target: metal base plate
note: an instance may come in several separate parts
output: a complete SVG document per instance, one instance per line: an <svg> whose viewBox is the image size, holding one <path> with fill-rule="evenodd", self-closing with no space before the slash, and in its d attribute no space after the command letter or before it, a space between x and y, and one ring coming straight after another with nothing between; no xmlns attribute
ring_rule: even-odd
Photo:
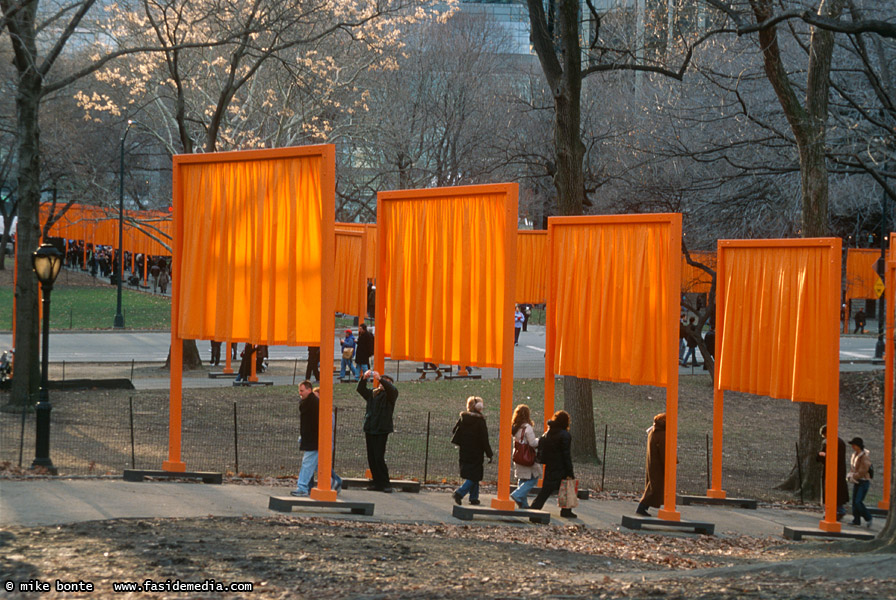
<svg viewBox="0 0 896 600"><path fill-rule="evenodd" d="M656 526L680 529L690 529L697 533L708 535L714 535L714 524L706 522L686 521L674 521L666 520L654 517L634 516L624 515L622 518L622 526L634 530L640 530L644 526Z"/></svg>
<svg viewBox="0 0 896 600"><path fill-rule="evenodd" d="M367 502L350 502L338 500L334 501L322 501L304 497L282 496L270 496L268 509L283 512L292 512L293 507L306 508L326 508L347 509L353 514L361 514L369 516L373 515L374 511L374 504Z"/></svg>
<svg viewBox="0 0 896 600"><path fill-rule="evenodd" d="M145 477L150 477L176 479L201 479L203 483L219 484L223 484L223 474L212 472L179 472L159 470L145 470L127 469L123 471L123 477L124 481L139 482L143 481Z"/></svg>
<svg viewBox="0 0 896 600"><path fill-rule="evenodd" d="M412 493L419 493L421 488L421 482L409 480L390 480L390 486L395 490ZM342 478L342 485L343 489L359 489L372 488L373 484L373 480L362 478Z"/></svg>
<svg viewBox="0 0 896 600"><path fill-rule="evenodd" d="M501 510L488 507L476 506L468 506L454 505L452 511L452 515L456 518L467 521L473 520L474 516L479 515L493 518L496 517L507 517L528 518L531 522L543 524L550 524L550 513L540 510L527 509L505 510Z"/></svg>
<svg viewBox="0 0 896 600"><path fill-rule="evenodd" d="M676 502L681 505L700 504L731 506L736 506L747 509L757 509L758 505L758 501L753 499L735 498L716 498L704 496L676 495Z"/></svg>
<svg viewBox="0 0 896 600"><path fill-rule="evenodd" d="M798 541L805 537L843 538L865 540L871 540L877 536L873 533L868 533L855 530L851 530L836 532L828 532L817 528L799 527L792 527L784 526L783 533L784 538L791 540Z"/></svg>

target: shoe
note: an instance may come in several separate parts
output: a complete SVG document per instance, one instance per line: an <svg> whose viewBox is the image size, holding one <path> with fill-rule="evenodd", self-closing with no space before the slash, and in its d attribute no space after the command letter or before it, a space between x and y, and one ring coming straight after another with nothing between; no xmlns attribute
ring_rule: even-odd
<svg viewBox="0 0 896 600"><path fill-rule="evenodd" d="M343 486L343 484L342 480L339 480L334 487L335 490L338 495L341 491Z"/></svg>
<svg viewBox="0 0 896 600"><path fill-rule="evenodd" d="M651 516L650 514L647 510L643 510L640 509L636 510L636 514L644 516Z"/></svg>
<svg viewBox="0 0 896 600"><path fill-rule="evenodd" d="M393 488L389 487L386 487L381 490L384 493L390 494L394 492Z"/></svg>
<svg viewBox="0 0 896 600"><path fill-rule="evenodd" d="M436 378L434 379L439 380L443 376L441 371L437 369L436 374Z"/></svg>
<svg viewBox="0 0 896 600"><path fill-rule="evenodd" d="M869 519L865 525L866 528L871 529L872 523L872 519Z"/></svg>
<svg viewBox="0 0 896 600"><path fill-rule="evenodd" d="M462 498L463 498L459 493L455 492L454 492L452 496L454 501L456 505L461 505L462 503Z"/></svg>
<svg viewBox="0 0 896 600"><path fill-rule="evenodd" d="M426 372L422 373L418 379L419 380L426 380Z"/></svg>
<svg viewBox="0 0 896 600"><path fill-rule="evenodd" d="M469 502L470 505L479 505L481 504L480 500L476 499L471 499ZM869 526L870 528L870 524L869 522Z"/></svg>
<svg viewBox="0 0 896 600"><path fill-rule="evenodd" d="M854 520L849 523L854 526L860 526L862 522Z"/></svg>
<svg viewBox="0 0 896 600"><path fill-rule="evenodd" d="M524 503L511 495L511 498L515 503L519 509L523 509L528 508L523 504Z"/></svg>
<svg viewBox="0 0 896 600"><path fill-rule="evenodd" d="M573 519L578 518L576 514L570 509L566 508L568 509L561 509L560 516L564 518L569 518Z"/></svg>
<svg viewBox="0 0 896 600"><path fill-rule="evenodd" d="M294 490L290 492L291 496L300 497L308 497L309 493L304 491L298 490Z"/></svg>

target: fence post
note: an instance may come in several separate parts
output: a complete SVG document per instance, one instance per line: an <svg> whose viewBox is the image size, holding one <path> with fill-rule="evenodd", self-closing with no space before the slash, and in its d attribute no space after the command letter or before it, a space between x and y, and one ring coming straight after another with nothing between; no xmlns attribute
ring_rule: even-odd
<svg viewBox="0 0 896 600"><path fill-rule="evenodd" d="M134 374L135 359L132 358L132 362L130 375L130 379L133 380Z"/></svg>
<svg viewBox="0 0 896 600"><path fill-rule="evenodd" d="M333 418L333 428L332 451L331 462L332 468L332 472L335 473L336 471L336 436L338 421L338 407L334 407L333 410L334 413Z"/></svg>
<svg viewBox="0 0 896 600"><path fill-rule="evenodd" d="M235 468L235 475L239 477L240 469L239 471L238 454L238 431L237 408L237 404L235 400L233 403L233 413L234 435Z"/></svg>
<svg viewBox="0 0 896 600"><path fill-rule="evenodd" d="M63 360L62 365L62 389L64 392L65 386L65 360Z"/></svg>
<svg viewBox="0 0 896 600"><path fill-rule="evenodd" d="M400 360L397 361L396 373L396 377L395 381L398 382L400 378ZM385 365L384 367L384 372L385 370Z"/></svg>
<svg viewBox="0 0 896 600"><path fill-rule="evenodd" d="M712 489L711 482L711 469L710 446L710 439L709 434L706 434L706 470L707 490Z"/></svg>
<svg viewBox="0 0 896 600"><path fill-rule="evenodd" d="M802 474L799 448L799 444L797 441L795 444L796 449L797 467L798 472L799 484L800 503L803 504L804 500L803 495Z"/></svg>
<svg viewBox="0 0 896 600"><path fill-rule="evenodd" d="M605 424L605 432L603 448L603 459L602 463L601 484L601 491L604 491L605 474L607 459L607 453L608 431L608 424Z"/></svg>
<svg viewBox="0 0 896 600"><path fill-rule="evenodd" d="M132 397L129 397L129 413L130 431L131 453L131 468L135 470L135 447L134 424L133 399Z"/></svg>
<svg viewBox="0 0 896 600"><path fill-rule="evenodd" d="M73 308L74 307L70 308L70 330L74 329L73 328Z"/></svg>
<svg viewBox="0 0 896 600"><path fill-rule="evenodd" d="M292 380L292 384L295 385L296 381L298 359L296 356L295 360L294 371Z"/></svg>
<svg viewBox="0 0 896 600"><path fill-rule="evenodd" d="M423 484L425 484L427 480L428 474L428 459L429 453L430 431L431 411L428 411L427 414L426 436L425 449L425 460L424 465Z"/></svg>
<svg viewBox="0 0 896 600"><path fill-rule="evenodd" d="M23 453L24 437L26 418L28 403L24 401L22 409L22 417L20 437L20 449L19 454L18 467L21 468L22 466Z"/></svg>

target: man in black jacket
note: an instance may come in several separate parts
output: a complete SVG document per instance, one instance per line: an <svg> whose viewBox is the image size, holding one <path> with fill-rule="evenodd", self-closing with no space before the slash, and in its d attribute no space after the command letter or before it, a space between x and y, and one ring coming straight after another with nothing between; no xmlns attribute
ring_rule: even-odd
<svg viewBox="0 0 896 600"><path fill-rule="evenodd" d="M385 457L386 446L389 433L393 432L393 413L398 394L391 377L385 375L381 376L376 371L368 370L362 376L357 387L357 391L366 401L366 410L363 427L365 435L369 468L371 472L373 481L373 489L387 493L391 493L390 480ZM373 390L368 389L367 384L368 379L373 379Z"/></svg>
<svg viewBox="0 0 896 600"><path fill-rule="evenodd" d="M292 496L307 497L310 491L310 484L318 466L318 435L319 413L319 398L313 391L312 383L306 380L299 384L298 388L300 399L299 409L300 413L300 428L299 449L304 452L296 489L291 492Z"/></svg>

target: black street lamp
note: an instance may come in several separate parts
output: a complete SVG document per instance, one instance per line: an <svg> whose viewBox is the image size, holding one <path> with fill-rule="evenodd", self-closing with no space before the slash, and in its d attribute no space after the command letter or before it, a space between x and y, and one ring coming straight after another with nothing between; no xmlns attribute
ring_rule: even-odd
<svg viewBox="0 0 896 600"><path fill-rule="evenodd" d="M117 267L117 307L113 325L114 328L119 329L124 328L124 318L122 310L122 292L123 270L123 216L124 194L124 169L125 141L128 133L133 121L129 120L120 141L120 183L119 206L119 241Z"/></svg>
<svg viewBox="0 0 896 600"><path fill-rule="evenodd" d="M48 391L48 352L50 313L50 296L53 286L62 264L63 254L52 245L44 243L32 255L32 261L33 269L41 285L42 293L43 316L41 349L42 353L42 362L41 383L39 395L39 401L35 408L36 426L35 458L31 468L42 467L55 476L57 472L49 456L50 420L51 408Z"/></svg>

